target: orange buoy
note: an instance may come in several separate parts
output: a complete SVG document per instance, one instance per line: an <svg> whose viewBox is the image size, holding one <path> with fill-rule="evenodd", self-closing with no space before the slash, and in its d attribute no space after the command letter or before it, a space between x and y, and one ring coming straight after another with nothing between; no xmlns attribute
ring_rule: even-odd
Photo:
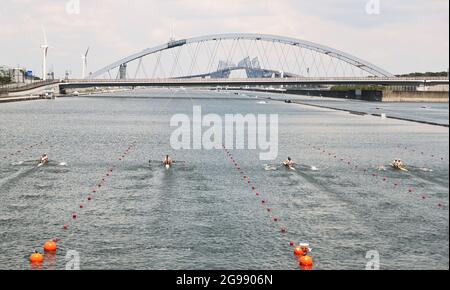
<svg viewBox="0 0 450 290"><path fill-rule="evenodd" d="M30 262L33 264L39 264L43 262L43 258L44 259L42 254L41 254L37 251L31 255L30 258Z"/></svg>
<svg viewBox="0 0 450 290"><path fill-rule="evenodd" d="M309 256L302 256L299 260L299 265L305 267L312 267L313 265L313 259Z"/></svg>
<svg viewBox="0 0 450 290"><path fill-rule="evenodd" d="M45 241L44 248L43 246L45 252L54 252L58 249L57 248L56 242L52 241L47 241L46 243Z"/></svg>
<svg viewBox="0 0 450 290"><path fill-rule="evenodd" d="M305 271L309 271L313 270L313 266L304 266L300 265L301 270Z"/></svg>
<svg viewBox="0 0 450 290"><path fill-rule="evenodd" d="M294 255L298 257L303 257L305 254L302 247L298 246L294 248Z"/></svg>

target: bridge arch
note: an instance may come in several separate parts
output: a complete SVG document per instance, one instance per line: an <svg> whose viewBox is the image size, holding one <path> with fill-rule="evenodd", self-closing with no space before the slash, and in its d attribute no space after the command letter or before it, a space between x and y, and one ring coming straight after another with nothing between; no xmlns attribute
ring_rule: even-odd
<svg viewBox="0 0 450 290"><path fill-rule="evenodd" d="M144 57L155 56L156 60L152 66L154 73L151 78L159 78L156 72L161 63L161 54L171 51L172 58L169 70L169 75L165 74L165 78L213 77L224 70L230 72L243 65L247 72L281 72L281 77L300 76L308 77L313 69L315 76L323 76L324 72L331 74L325 76L344 76L339 74L349 68L358 76L381 77L394 77L391 73L373 64L352 55L330 47L307 41L294 38L273 35L261 34L235 33L231 34L218 34L171 41L165 44L147 49L119 60L91 74L88 78L98 78L107 75L112 78L111 72L117 71L116 78L128 78L127 69L129 64L136 63L135 79L140 69L144 71L143 62ZM190 67L189 73L174 73L181 64L181 50L190 46L190 51L187 55L186 66ZM230 40L233 44L227 49L222 45L225 54L223 61L216 55L221 43ZM239 65L232 64L234 52L239 45L243 58ZM199 60L199 54L206 55L207 68L195 69ZM278 64L273 68L268 58L275 56L278 60ZM212 46L202 54L198 48L208 44ZM240 44L245 41L253 44L253 54L249 53L248 44ZM264 48L263 43L276 47L269 52ZM270 77L270 73L266 73L265 77ZM324 59L329 62L326 65ZM308 56L312 59L306 60ZM213 68L218 63L217 68Z"/></svg>

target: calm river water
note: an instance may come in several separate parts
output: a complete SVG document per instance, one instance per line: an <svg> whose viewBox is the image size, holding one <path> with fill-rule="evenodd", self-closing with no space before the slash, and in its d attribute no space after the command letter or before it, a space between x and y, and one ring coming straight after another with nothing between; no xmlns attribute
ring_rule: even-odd
<svg viewBox="0 0 450 290"><path fill-rule="evenodd" d="M60 238L61 248L55 257L47 257L43 268L65 269L67 250L79 252L81 269L299 269L288 242L310 242L316 269L365 269L367 251L378 251L382 269L449 269L449 128L363 116L258 98L256 93L235 94L222 92L153 90L120 93L108 95L5 104L0 105L0 245L3 250L0 260L0 269L31 269L27 258L35 248L40 250L45 239ZM227 114L279 114L279 155L277 160L269 162L260 161L256 150L231 150L233 156L261 196L256 196L223 150L171 150L169 120L176 113L192 115L193 105L200 105L204 113ZM148 160L161 160L166 153L179 162L169 172L155 163L149 165ZM401 158L411 167L409 172L396 172L387 166L395 158ZM278 165L289 155L299 164L296 171L289 171ZM51 163L38 168L35 161L42 153L49 153ZM134 141L135 145L121 162L118 158ZM103 187L91 191L104 178ZM110 168L115 168L111 176L105 175ZM279 232L285 226L287 233Z"/></svg>

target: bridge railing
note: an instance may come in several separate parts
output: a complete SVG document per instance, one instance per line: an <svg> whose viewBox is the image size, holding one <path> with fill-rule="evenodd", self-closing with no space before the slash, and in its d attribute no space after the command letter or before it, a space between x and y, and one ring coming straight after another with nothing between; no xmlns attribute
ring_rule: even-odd
<svg viewBox="0 0 450 290"><path fill-rule="evenodd" d="M168 78L144 79L72 79L66 82L71 83L116 83L120 84L125 83L156 83L196 83L201 82L205 83L214 82L240 83L245 82L249 83L256 82L258 83L265 82L269 83L274 82L281 82L290 83L301 82L342 81L355 82L362 81L377 81L381 82L386 81L398 82L399 81L423 82L425 83L431 81L435 82L437 81L446 82L450 81L448 77L355 77L293 77L291 78L231 78L227 79L207 78L194 78L190 79Z"/></svg>

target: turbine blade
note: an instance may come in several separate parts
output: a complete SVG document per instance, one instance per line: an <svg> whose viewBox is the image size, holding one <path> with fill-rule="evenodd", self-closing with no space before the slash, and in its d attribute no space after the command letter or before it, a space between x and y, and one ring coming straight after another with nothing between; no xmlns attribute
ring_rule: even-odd
<svg viewBox="0 0 450 290"><path fill-rule="evenodd" d="M90 49L90 47L88 47L86 53L85 52L85 57L87 57Z"/></svg>
<svg viewBox="0 0 450 290"><path fill-rule="evenodd" d="M42 29L44 37L44 45L45 45L49 44L47 42L47 38L46 31L44 25L42 25Z"/></svg>

